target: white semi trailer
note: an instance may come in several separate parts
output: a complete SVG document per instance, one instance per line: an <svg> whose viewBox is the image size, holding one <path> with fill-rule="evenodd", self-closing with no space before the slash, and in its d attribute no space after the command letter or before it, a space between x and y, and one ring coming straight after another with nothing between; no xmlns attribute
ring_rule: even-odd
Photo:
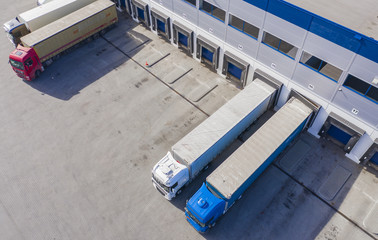
<svg viewBox="0 0 378 240"><path fill-rule="evenodd" d="M259 79L255 80L223 106L197 127L175 144L171 149L152 169L152 180L154 187L162 193L166 199L170 200L180 193L182 187L189 183L219 154L249 126L271 106L275 100L280 85L276 85L269 82L265 82Z"/></svg>
<svg viewBox="0 0 378 240"><path fill-rule="evenodd" d="M21 37L63 17L91 3L96 0L55 0L22 13L13 19L5 23L4 23L3 27L6 32L9 39L16 47L20 42Z"/></svg>

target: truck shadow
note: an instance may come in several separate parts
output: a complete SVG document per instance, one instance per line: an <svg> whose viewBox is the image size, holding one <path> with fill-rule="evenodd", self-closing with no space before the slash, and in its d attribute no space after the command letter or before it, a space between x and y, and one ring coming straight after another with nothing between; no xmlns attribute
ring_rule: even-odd
<svg viewBox="0 0 378 240"><path fill-rule="evenodd" d="M307 133L302 133L274 162L247 190L229 211L218 221L216 226L202 236L207 239L314 239L318 237L322 239L334 239L343 238L362 239L374 236L373 220L369 223L369 211L374 208L374 201L363 195L358 188L352 188L358 179L357 185L361 184L361 178L363 167L347 159L342 149L326 139L317 139ZM208 172L202 174L176 199L171 203L184 211L185 203L200 187L208 175L236 149L238 144L234 144L215 160ZM300 160L296 161L289 167L283 163L285 155L289 155L290 150L300 142L305 142L310 147L305 155L299 156ZM365 219L364 224L360 219Z"/></svg>
<svg viewBox="0 0 378 240"><path fill-rule="evenodd" d="M144 28L131 20L130 17L123 14L119 14L119 21L115 27L97 39L84 43L69 53L62 56L45 69L39 78L27 83L30 86L41 92L42 95L48 95L66 101L70 100L74 96L80 93L80 91L104 76L113 71L117 71L120 66L128 61L137 53L144 48L146 43L150 42L149 38L139 33L137 28ZM128 76L124 76L126 81Z"/></svg>

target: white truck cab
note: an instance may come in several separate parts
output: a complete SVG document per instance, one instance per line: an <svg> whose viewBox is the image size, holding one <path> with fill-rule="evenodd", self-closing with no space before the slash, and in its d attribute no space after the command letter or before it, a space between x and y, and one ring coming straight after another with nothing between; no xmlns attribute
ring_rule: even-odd
<svg viewBox="0 0 378 240"><path fill-rule="evenodd" d="M180 193L182 188L189 180L189 172L188 168L184 165L180 163L175 160L169 151L152 169L152 182L155 188L159 191L164 195L166 199L170 200Z"/></svg>

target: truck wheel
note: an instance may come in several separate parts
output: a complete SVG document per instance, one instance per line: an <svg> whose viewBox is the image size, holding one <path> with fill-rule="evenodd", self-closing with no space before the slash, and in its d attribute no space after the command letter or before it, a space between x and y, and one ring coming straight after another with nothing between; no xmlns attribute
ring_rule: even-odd
<svg viewBox="0 0 378 240"><path fill-rule="evenodd" d="M183 191L181 189L177 191L176 195L178 195Z"/></svg>
<svg viewBox="0 0 378 240"><path fill-rule="evenodd" d="M40 69L39 71L38 69L35 73L35 78L39 78L41 73Z"/></svg>
<svg viewBox="0 0 378 240"><path fill-rule="evenodd" d="M211 227L209 228L213 228L216 224L216 222L215 222L209 226Z"/></svg>

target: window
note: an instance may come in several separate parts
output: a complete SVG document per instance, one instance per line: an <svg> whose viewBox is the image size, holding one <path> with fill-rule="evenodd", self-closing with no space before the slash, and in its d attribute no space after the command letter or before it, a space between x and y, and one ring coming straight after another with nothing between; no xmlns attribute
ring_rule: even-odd
<svg viewBox="0 0 378 240"><path fill-rule="evenodd" d="M31 67L33 64L33 62L31 58L29 58L25 61L25 65L28 67Z"/></svg>
<svg viewBox="0 0 378 240"><path fill-rule="evenodd" d="M201 0L200 3L200 10L201 10L222 21L223 23L225 20L225 11L203 0Z"/></svg>
<svg viewBox="0 0 378 240"><path fill-rule="evenodd" d="M262 42L267 45L293 59L295 58L298 48L286 42L267 32L264 32L264 34Z"/></svg>
<svg viewBox="0 0 378 240"><path fill-rule="evenodd" d="M183 0L186 2L194 6L196 6L196 0Z"/></svg>
<svg viewBox="0 0 378 240"><path fill-rule="evenodd" d="M18 61L11 59L9 59L10 64L14 67L21 70L24 70L24 67L22 63Z"/></svg>
<svg viewBox="0 0 378 240"><path fill-rule="evenodd" d="M368 98L376 102L377 104L378 100L378 88L373 86L366 82L354 76L349 74L345 81L343 85L348 88L353 90L359 93L363 96Z"/></svg>
<svg viewBox="0 0 378 240"><path fill-rule="evenodd" d="M300 61L303 64L329 78L335 81L338 81L342 73L342 70L314 56L304 51L303 52Z"/></svg>
<svg viewBox="0 0 378 240"><path fill-rule="evenodd" d="M230 14L229 17L229 26L231 26L256 39L258 38L259 30L260 29L256 27L251 24L244 21Z"/></svg>

